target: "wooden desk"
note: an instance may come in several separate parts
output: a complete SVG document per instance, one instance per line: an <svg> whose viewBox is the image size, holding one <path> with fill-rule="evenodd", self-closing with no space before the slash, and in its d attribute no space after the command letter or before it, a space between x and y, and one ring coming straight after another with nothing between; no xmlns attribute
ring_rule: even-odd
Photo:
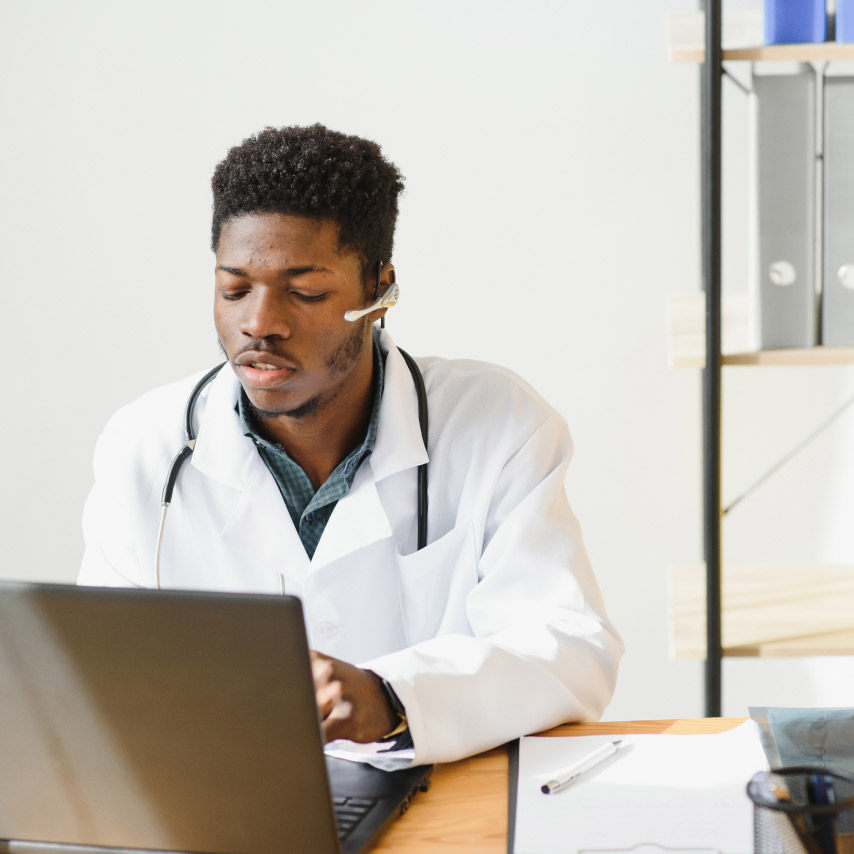
<svg viewBox="0 0 854 854"><path fill-rule="evenodd" d="M407 814L394 823L371 851L399 854L492 854L506 854L508 779L508 759L505 747L457 762L435 766L431 791L417 796ZM693 734L722 732L733 728L742 722L743 718L712 718L693 720L613 722L563 725L543 734L550 736L647 733Z"/></svg>

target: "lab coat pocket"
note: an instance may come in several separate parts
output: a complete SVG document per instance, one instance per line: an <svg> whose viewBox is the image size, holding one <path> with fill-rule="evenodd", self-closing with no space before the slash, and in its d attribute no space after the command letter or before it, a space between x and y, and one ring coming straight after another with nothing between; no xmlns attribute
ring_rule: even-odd
<svg viewBox="0 0 854 854"><path fill-rule="evenodd" d="M396 556L399 573L400 600L407 641L409 645L443 634L454 633L472 634L466 612L467 596L477 583L477 565L473 522L468 522L458 526L440 539L413 553L406 555L400 554L400 545L396 544Z"/></svg>

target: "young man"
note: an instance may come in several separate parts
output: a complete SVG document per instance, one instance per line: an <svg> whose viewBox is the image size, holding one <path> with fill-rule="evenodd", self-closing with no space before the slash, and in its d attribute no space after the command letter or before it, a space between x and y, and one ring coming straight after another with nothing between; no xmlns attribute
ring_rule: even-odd
<svg viewBox="0 0 854 854"><path fill-rule="evenodd" d="M214 172L212 246L216 256L215 325L228 363L201 392L194 410L195 450L180 475L156 562L162 485L175 453L184 444L182 411L198 376L152 392L115 414L99 441L95 459L96 482L83 514L86 549L79 583L296 594L304 603L318 701L326 737L369 742L385 738L412 739L417 762L448 761L568 720L598 718L612 694L622 646L608 619L563 487L572 448L566 424L525 382L503 368L476 362L418 358L428 398L429 446L423 443L414 377L388 333L374 325L388 310L374 307L353 321L344 314L371 307L396 279L391 257L401 175L373 143L316 126L268 129L233 149ZM429 460L427 545L417 549L418 467Z"/></svg>

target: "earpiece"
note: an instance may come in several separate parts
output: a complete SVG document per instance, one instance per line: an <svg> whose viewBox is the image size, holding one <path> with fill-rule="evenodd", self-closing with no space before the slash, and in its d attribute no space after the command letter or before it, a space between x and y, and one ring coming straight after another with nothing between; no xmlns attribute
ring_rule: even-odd
<svg viewBox="0 0 854 854"><path fill-rule="evenodd" d="M344 315L345 320L350 322L355 321L377 309L393 307L397 302L399 297L399 286L395 283L391 283L381 292L373 303L364 309L347 311Z"/></svg>
<svg viewBox="0 0 854 854"><path fill-rule="evenodd" d="M377 286L375 292L375 301L370 305L363 309L347 311L344 316L345 321L353 322L377 309L385 308L389 308L395 305L399 298L399 288L397 284L393 282L388 285L380 292L380 279L383 263L379 261L377 273Z"/></svg>

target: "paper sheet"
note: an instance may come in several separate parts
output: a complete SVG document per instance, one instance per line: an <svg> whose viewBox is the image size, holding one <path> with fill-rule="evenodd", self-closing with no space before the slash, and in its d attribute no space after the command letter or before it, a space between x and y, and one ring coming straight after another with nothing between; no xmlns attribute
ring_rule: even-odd
<svg viewBox="0 0 854 854"><path fill-rule="evenodd" d="M748 721L731 731L712 735L645 735L566 737L526 737L521 739L517 799L515 854L575 854L579 852L624 852L634 849L631 854L669 854L691 852L725 852L729 854L753 854L752 804L746 794L746 784L755 772L768 767L754 724ZM545 796L539 787L605 742L621 737L624 743L617 754L585 774L567 789Z"/></svg>
<svg viewBox="0 0 854 854"><path fill-rule="evenodd" d="M414 747L395 751L389 751L389 743L381 742L365 744L353 742L348 740L337 740L327 743L324 752L331 757L357 762L363 762L385 771L393 771L410 767L414 759Z"/></svg>

